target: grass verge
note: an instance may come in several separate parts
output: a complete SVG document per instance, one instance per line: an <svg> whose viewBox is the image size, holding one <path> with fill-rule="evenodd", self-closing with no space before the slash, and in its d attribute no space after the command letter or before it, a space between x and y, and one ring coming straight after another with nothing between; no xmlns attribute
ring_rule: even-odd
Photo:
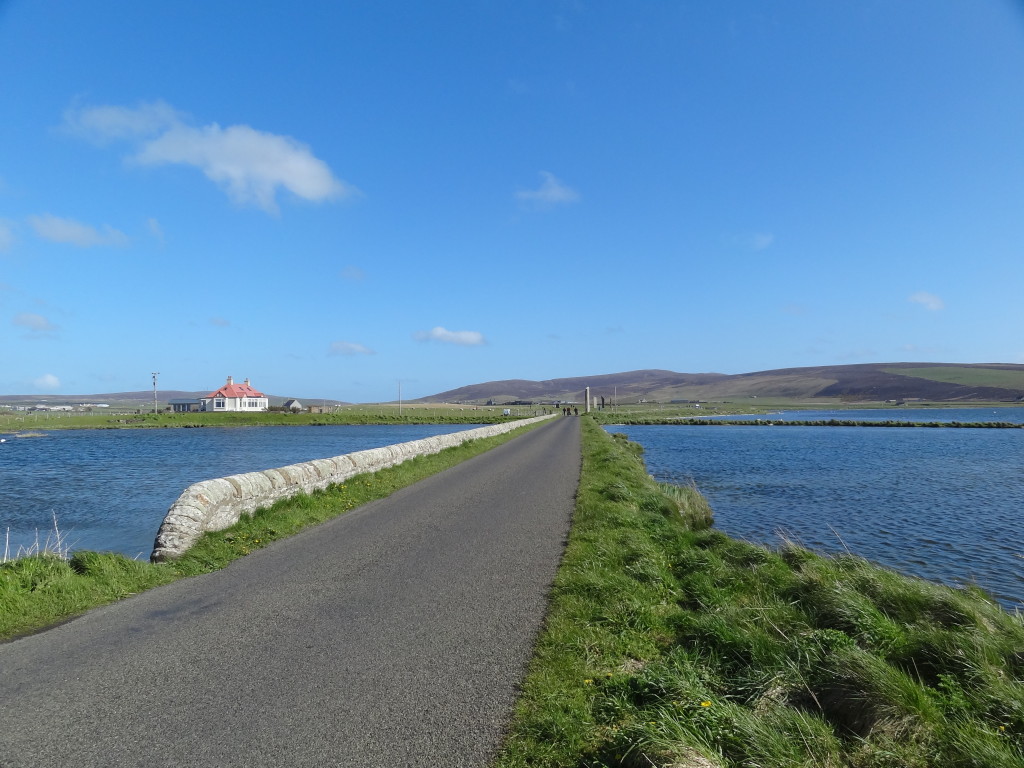
<svg viewBox="0 0 1024 768"><path fill-rule="evenodd" d="M158 564L131 559L119 554L81 551L71 554L47 549L0 564L0 640L8 640L69 619L87 610L184 577L217 570L254 550L389 494L491 449L542 424L533 424L496 437L472 440L432 455L419 456L394 467L361 475L312 494L303 494L287 499L242 518L234 527L205 535L179 560Z"/></svg>
<svg viewBox="0 0 1024 768"><path fill-rule="evenodd" d="M892 572L852 556L826 558L790 545L774 551L730 538L712 528L706 503L694 488L666 490L647 475L638 446L608 435L592 419L585 419L583 469L570 541L554 587L549 612L511 729L495 768L604 766L694 768L776 766L853 766L857 768L996 767L1024 766L1024 618L1009 614L979 590L956 590Z"/></svg>

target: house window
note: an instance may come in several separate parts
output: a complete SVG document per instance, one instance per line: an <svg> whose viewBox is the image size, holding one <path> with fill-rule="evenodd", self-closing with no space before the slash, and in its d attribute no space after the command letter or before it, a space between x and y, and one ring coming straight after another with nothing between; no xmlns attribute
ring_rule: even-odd
<svg viewBox="0 0 1024 768"><path fill-rule="evenodd" d="M224 408L225 406L225 400L221 398L219 398L215 400L215 408Z"/></svg>

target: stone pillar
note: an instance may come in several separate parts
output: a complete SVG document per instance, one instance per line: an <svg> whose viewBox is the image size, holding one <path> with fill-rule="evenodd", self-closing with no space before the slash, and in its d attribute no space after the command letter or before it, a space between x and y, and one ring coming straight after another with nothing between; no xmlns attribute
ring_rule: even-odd
<svg viewBox="0 0 1024 768"><path fill-rule="evenodd" d="M588 385L585 390L585 412L590 414L591 410L591 397L590 388Z"/></svg>

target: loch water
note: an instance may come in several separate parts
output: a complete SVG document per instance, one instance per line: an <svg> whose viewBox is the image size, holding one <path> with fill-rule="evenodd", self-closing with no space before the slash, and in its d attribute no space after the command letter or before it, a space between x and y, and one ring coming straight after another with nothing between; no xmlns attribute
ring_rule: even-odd
<svg viewBox="0 0 1024 768"><path fill-rule="evenodd" d="M6 549L10 556L53 538L54 515L61 534L73 549L120 552L130 557L148 558L157 532L168 509L186 487L198 481L240 473L264 470L473 428L480 425L305 426L180 429L69 430L41 431L30 437L5 436L0 446L0 557Z"/></svg>
<svg viewBox="0 0 1024 768"><path fill-rule="evenodd" d="M780 545L783 537L823 553L850 552L903 572L952 585L977 584L1010 609L1024 609L1024 429L886 428L801 426L671 426L607 426L608 432L621 432L644 447L647 470L659 481L683 484L694 482L713 507L716 527L731 535L770 546ZM953 418L949 421L1024 421L1024 408L1004 408L997 418ZM802 412L807 421L827 418L808 412Z"/></svg>
<svg viewBox="0 0 1024 768"><path fill-rule="evenodd" d="M883 408L855 408L828 410L785 410L755 415L732 414L709 417L721 420L804 421L827 421L831 420L877 422L890 421L914 423L995 423L1024 424L1024 407L990 407L956 408L931 406L910 408L887 407Z"/></svg>

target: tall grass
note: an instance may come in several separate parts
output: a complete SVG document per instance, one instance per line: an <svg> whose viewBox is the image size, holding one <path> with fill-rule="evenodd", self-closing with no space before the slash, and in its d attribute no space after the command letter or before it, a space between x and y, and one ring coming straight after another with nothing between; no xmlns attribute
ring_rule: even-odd
<svg viewBox="0 0 1024 768"><path fill-rule="evenodd" d="M36 528L34 541L28 545L22 544L12 553L10 543L10 528L8 527L5 532L3 552L0 563L5 563L17 559L39 555L53 556L62 559L66 559L73 545L69 540L66 534L60 530L56 513L52 511L53 528L46 533L45 538L41 538L40 530Z"/></svg>
<svg viewBox="0 0 1024 768"><path fill-rule="evenodd" d="M788 543L775 551L730 538L712 527L706 504L684 509L697 490L658 486L646 473L637 447L584 419L584 464L571 538L555 586L549 614L511 731L496 766L645 766L854 766L858 768L1024 766L1024 619L1008 614L978 589L956 590L885 570L852 555L827 559Z"/></svg>

